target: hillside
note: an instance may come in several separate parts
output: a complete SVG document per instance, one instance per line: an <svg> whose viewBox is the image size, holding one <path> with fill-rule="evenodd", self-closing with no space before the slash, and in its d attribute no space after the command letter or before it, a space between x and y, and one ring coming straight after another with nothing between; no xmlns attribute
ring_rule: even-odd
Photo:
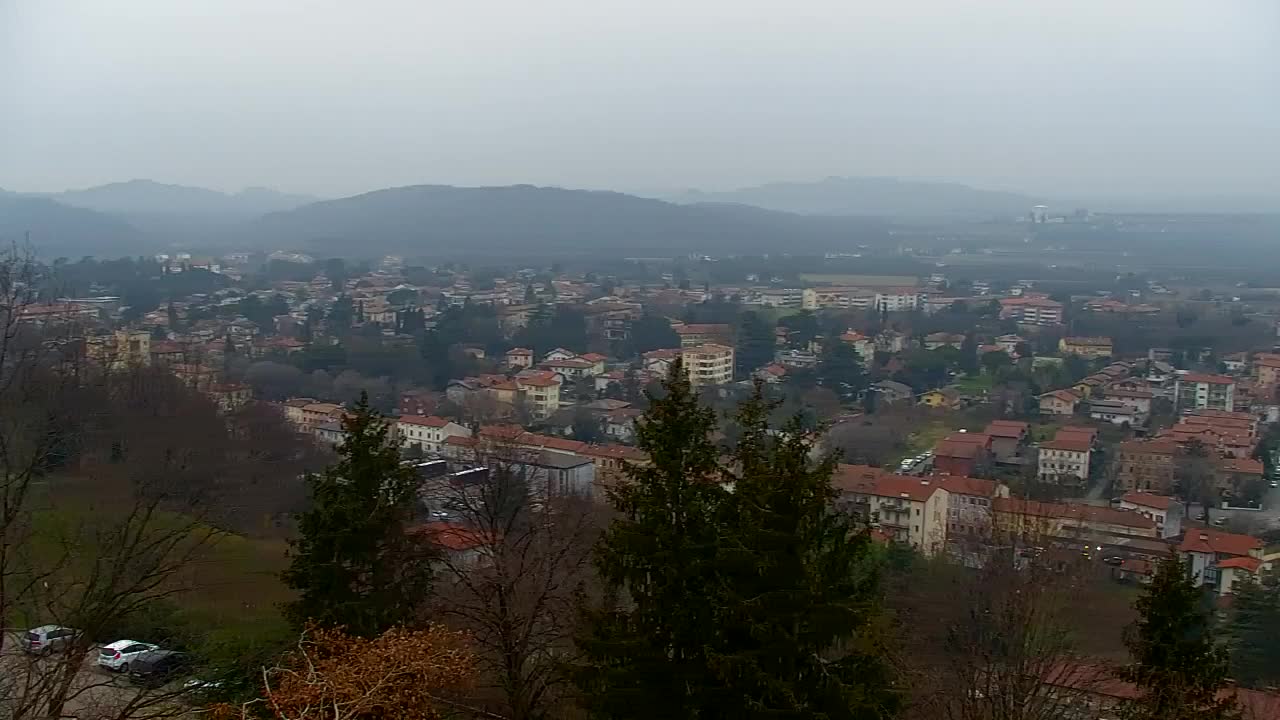
<svg viewBox="0 0 1280 720"><path fill-rule="evenodd" d="M1016 193L985 190L954 183L928 182L869 177L832 177L816 182L774 183L725 192L690 191L672 199L685 203L719 202L739 203L782 212L827 215L863 215L896 218L973 218L1008 217L1024 215L1041 200Z"/></svg>
<svg viewBox="0 0 1280 720"><path fill-rule="evenodd" d="M682 205L616 193L527 186L469 188L425 185L387 189L347 198L316 203L293 210L268 215L253 225L253 236L274 246L301 246L324 252L429 254L566 253L665 253L788 252L821 251L883 241L887 237L880 221L864 218L805 217L744 206L717 204Z"/></svg>
<svg viewBox="0 0 1280 720"><path fill-rule="evenodd" d="M159 183L151 180L132 180L77 190L67 191L46 196L64 204L124 216L190 216L194 217L247 220L266 213L294 208L315 201L314 197L284 194L267 188L249 188L233 195L203 188Z"/></svg>
<svg viewBox="0 0 1280 720"><path fill-rule="evenodd" d="M144 247L144 237L135 227L121 219L99 212L65 205L46 198L33 197L0 191L0 242L7 244L11 242L24 243L29 232L30 243L41 256L68 255L117 255L134 251Z"/></svg>

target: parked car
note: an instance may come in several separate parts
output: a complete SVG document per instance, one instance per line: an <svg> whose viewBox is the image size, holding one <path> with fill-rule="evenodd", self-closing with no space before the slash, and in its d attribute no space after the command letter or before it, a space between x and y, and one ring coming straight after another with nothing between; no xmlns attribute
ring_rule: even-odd
<svg viewBox="0 0 1280 720"><path fill-rule="evenodd" d="M120 640L104 646L100 650L97 663L101 667L120 672L128 672L131 662L145 653L160 649L157 645L129 640Z"/></svg>
<svg viewBox="0 0 1280 720"><path fill-rule="evenodd" d="M186 673L191 667L190 657L185 653L169 650L153 650L140 653L129 663L130 667L128 674L130 681L136 684L152 687L158 687L167 683Z"/></svg>
<svg viewBox="0 0 1280 720"><path fill-rule="evenodd" d="M79 635L81 631L56 625L44 625L27 631L21 641L24 650L31 654L49 654L63 649L72 643Z"/></svg>

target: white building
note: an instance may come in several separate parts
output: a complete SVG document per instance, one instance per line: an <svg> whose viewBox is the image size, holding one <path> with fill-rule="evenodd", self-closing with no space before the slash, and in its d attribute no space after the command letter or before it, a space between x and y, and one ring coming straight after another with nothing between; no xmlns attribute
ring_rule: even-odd
<svg viewBox="0 0 1280 720"><path fill-rule="evenodd" d="M417 444L424 452L434 454L440 452L441 446L451 436L470 437L473 433L467 427L440 417L430 416L404 415L399 417L396 423L396 431L402 447L409 448Z"/></svg>

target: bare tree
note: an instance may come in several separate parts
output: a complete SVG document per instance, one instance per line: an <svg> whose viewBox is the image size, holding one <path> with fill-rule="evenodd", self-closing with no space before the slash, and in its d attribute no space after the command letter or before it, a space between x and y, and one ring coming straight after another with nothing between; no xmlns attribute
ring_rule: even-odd
<svg viewBox="0 0 1280 720"><path fill-rule="evenodd" d="M589 555L597 530L591 499L582 495L556 492L537 463L539 452L492 444L476 453L473 464L488 469L469 482L437 488L436 495L459 515L455 524L436 526L444 549L435 612L472 635L479 669L479 701L510 720L532 720L552 716L568 686L561 671L571 659L575 599L589 576Z"/></svg>

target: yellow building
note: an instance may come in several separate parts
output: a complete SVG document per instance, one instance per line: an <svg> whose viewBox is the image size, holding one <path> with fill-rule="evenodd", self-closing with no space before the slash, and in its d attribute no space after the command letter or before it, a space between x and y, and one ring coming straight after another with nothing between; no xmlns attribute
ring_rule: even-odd
<svg viewBox="0 0 1280 720"><path fill-rule="evenodd" d="M1111 338L1101 337L1064 337L1059 340L1059 353L1065 355L1077 355L1084 358L1090 358L1111 357L1113 353L1113 344Z"/></svg>

